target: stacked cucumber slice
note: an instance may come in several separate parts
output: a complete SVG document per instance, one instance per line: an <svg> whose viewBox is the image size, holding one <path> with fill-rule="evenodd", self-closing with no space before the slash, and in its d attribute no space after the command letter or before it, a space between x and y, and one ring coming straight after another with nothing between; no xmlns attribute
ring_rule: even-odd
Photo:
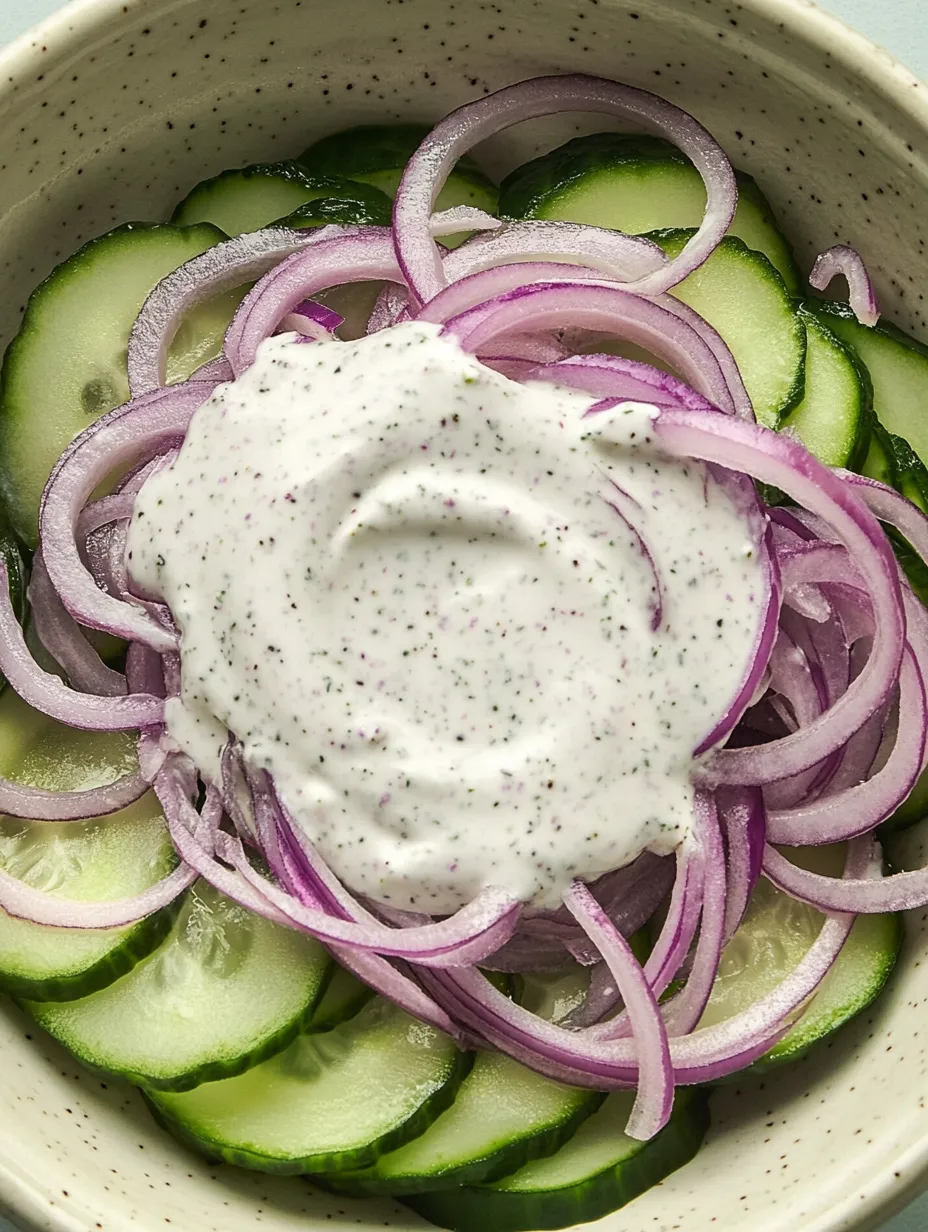
<svg viewBox="0 0 928 1232"><path fill-rule="evenodd" d="M300 157L300 162L313 173L321 175L339 175L380 190L392 201L396 193L406 164L429 131L429 125L399 124L388 126L361 126L325 137L310 146ZM436 209L440 211L463 205L496 215L499 201L499 190L470 157L464 156L452 170L436 202ZM465 233L442 238L446 247L458 246L467 237Z"/></svg>
<svg viewBox="0 0 928 1232"><path fill-rule="evenodd" d="M487 1186L466 1186L458 1190L423 1194L404 1199L413 1209L436 1224L460 1232L523 1232L528 1229L565 1229L594 1220L620 1208L696 1156L708 1126L707 1100L703 1092L678 1092L671 1119L660 1133L646 1143L627 1137L624 1132L634 1097L625 1092L613 1092L564 1147L551 1157L532 1161L505 1178Z"/></svg>
<svg viewBox="0 0 928 1232"><path fill-rule="evenodd" d="M674 145L660 138L607 132L576 138L513 171L501 184L499 207L501 216L513 218L561 219L617 229L633 234L699 226L705 208L705 187L696 169ZM739 202L730 231L750 249L763 254L777 271L791 294L797 294L802 280L789 244L777 227L773 212L753 178L737 171Z"/></svg>
<svg viewBox="0 0 928 1232"><path fill-rule="evenodd" d="M694 1156L708 1124L706 1092L679 1092L672 1121L653 1141L641 1144L624 1136L631 1095L573 1090L496 1053L461 1053L450 1040L369 991L310 939L250 915L201 882L171 907L129 928L95 931L52 929L0 915L0 984L84 1063L141 1085L159 1122L211 1158L271 1172L308 1174L340 1193L397 1195L428 1219L459 1232L507 1232L573 1226L615 1210ZM31 298L22 329L5 357L0 396L0 480L14 531L34 546L39 499L52 464L78 431L129 396L125 361L130 329L147 294L168 272L227 237L266 226L387 225L402 169L427 129L404 125L360 128L315 143L298 160L229 170L196 186L176 208L170 224L130 224L91 242L56 270ZM928 351L890 326L862 327L841 305L801 299L797 265L756 182L739 172L740 203L729 235L705 264L673 291L714 326L732 349L761 422L797 435L828 465L853 467L890 483L928 510L928 431L921 410L928 392ZM570 219L649 235L673 256L700 220L704 198L700 176L674 148L652 138L600 134L576 139L510 174L499 191L469 159L457 164L437 208L466 204L514 218ZM77 901L129 897L160 881L177 861L153 795L110 818L52 825L0 818L0 869L28 884ZM743 924L729 944L702 1025L718 1023L747 1007L791 972L814 941L824 917L760 881ZM48 788L87 788L113 780L133 765L130 737L76 732L37 715L11 694L0 699L0 774ZM898 916L861 917L831 974L781 1042L752 1068L759 1073L800 1056L875 999L890 975L902 938ZM217 353L244 288L203 304L185 320L169 356L169 380L181 380ZM563 1021L583 999L588 975L576 967L554 976L516 981L521 1001L552 1021ZM23 604L24 571L15 536L0 523L0 547L18 603ZM928 782L921 784L892 821L906 825L928 811ZM353 292L343 303L363 324L367 292ZM835 863L840 850L790 855Z"/></svg>
<svg viewBox="0 0 928 1232"><path fill-rule="evenodd" d="M196 186L175 209L171 222L180 226L209 223L231 236L257 230L274 223L284 226L311 227L334 223L346 225L391 225L391 200L378 188L331 175L312 174L294 161L272 164L261 164L226 171Z"/></svg>
<svg viewBox="0 0 928 1232"><path fill-rule="evenodd" d="M269 1172L322 1174L367 1166L384 1153L421 1133L452 1101L472 1060L447 1037L384 1000L376 997L352 1019L326 1033L301 1035L286 1052L236 1078L204 1084L184 1094L154 1094L151 1099L159 1112L181 1135L221 1159Z"/></svg>
<svg viewBox="0 0 928 1232"><path fill-rule="evenodd" d="M75 901L109 901L141 893L167 875L177 862L158 802L150 795L106 819L60 823L41 823L0 818L0 869L33 887ZM0 910L0 989L36 1001L54 1001L87 995L112 983L160 945L170 929L176 911L169 908L125 929L77 930L45 926L17 919ZM58 724L31 709L9 690L0 698L0 775L49 790L85 790L110 783L134 767L134 742L124 734L83 732Z"/></svg>
<svg viewBox="0 0 928 1232"><path fill-rule="evenodd" d="M169 936L158 949L123 978L89 997L63 1002L25 1003L39 1023L89 1066L159 1089L188 1090L204 1081L240 1073L284 1048L310 1019L331 967L323 947L298 933L270 923L224 898L208 884L199 882L188 893Z"/></svg>
<svg viewBox="0 0 928 1232"><path fill-rule="evenodd" d="M774 989L795 969L815 940L826 918L821 912L783 893L763 877L756 887L743 922L724 952L716 981L699 1026L710 1027L744 1011ZM903 939L902 918L897 914L859 916L835 964L816 993L785 1036L750 1068L752 1073L761 1074L788 1061L798 1060L817 1042L831 1034L878 997L894 968ZM839 875L844 863L844 844L787 849L790 860L815 872L833 876Z"/></svg>
<svg viewBox="0 0 928 1232"><path fill-rule="evenodd" d="M729 234L701 266L673 290L673 295L691 307L719 333L728 345L739 368L758 420L774 429L802 398L806 387L806 330L782 279L764 255L748 248L740 238ZM691 228L650 232L650 238L656 241L670 257L677 256L694 233Z"/></svg>

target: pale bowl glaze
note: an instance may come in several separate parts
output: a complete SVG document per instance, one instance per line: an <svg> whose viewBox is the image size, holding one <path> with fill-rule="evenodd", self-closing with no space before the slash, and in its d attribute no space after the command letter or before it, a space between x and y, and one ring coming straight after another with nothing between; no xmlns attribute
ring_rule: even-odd
<svg viewBox="0 0 928 1232"><path fill-rule="evenodd" d="M82 242L127 219L165 219L173 203L196 182L229 166L295 155L316 135L363 120L432 119L486 90L540 72L579 70L612 76L665 93L705 122L740 166L759 177L804 263L836 239L859 245L869 258L886 311L903 326L928 337L924 313L928 107L924 89L885 54L802 0L351 0L335 6L316 0L81 0L0 55L0 342L8 341L33 285ZM732 1085L714 1095L712 1133L696 1161L599 1226L612 1232L830 1232L870 1228L914 1196L928 1167L927 911L911 917L901 968L877 1006L808 1060L767 1080ZM0 1004L0 1207L28 1232L153 1232L171 1227L199 1232L285 1231L364 1225L409 1229L427 1226L398 1205L344 1201L315 1192L306 1184L205 1165L155 1128L134 1091L83 1071L7 1002ZM480 152L495 173L582 129L571 119L513 130ZM918 834L907 838L902 858L923 858Z"/></svg>

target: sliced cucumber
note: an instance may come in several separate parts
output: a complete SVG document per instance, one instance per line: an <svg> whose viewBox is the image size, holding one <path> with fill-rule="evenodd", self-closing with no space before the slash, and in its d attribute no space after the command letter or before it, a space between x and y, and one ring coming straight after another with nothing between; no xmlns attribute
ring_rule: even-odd
<svg viewBox="0 0 928 1232"><path fill-rule="evenodd" d="M392 204L387 195L372 187L361 183L354 185L356 196L334 197L321 197L307 203L283 218L276 220L273 225L284 226L296 229L314 228L335 224L346 226L375 226L390 227L392 220Z"/></svg>
<svg viewBox="0 0 928 1232"><path fill-rule="evenodd" d="M304 226L323 225L323 221L357 223L369 221L367 215L374 209L379 220L386 214L386 226L390 223L390 203L383 193L335 175L311 174L298 163L290 161L270 164L259 164L225 171L195 186L174 210L171 222L181 226L208 223L218 227L227 235L234 236L262 229L274 222L291 216L302 207L321 200L327 202L322 209L338 214L338 200L343 200L342 216L287 224Z"/></svg>
<svg viewBox="0 0 928 1232"><path fill-rule="evenodd" d="M373 991L344 969L336 964L331 978L328 983L324 993L315 1010L307 1030L312 1032L321 1033L331 1030L354 1016L374 995Z"/></svg>
<svg viewBox="0 0 928 1232"><path fill-rule="evenodd" d="M606 132L575 138L554 150L517 168L503 180L500 191L500 214L510 218L562 219L617 229L634 235L660 229L698 227L705 209L706 191L699 173L677 147L659 138ZM736 171L740 200L729 232L743 240L747 247L765 254L793 294L798 293L800 282L797 265L789 245L776 225L771 208L751 175Z"/></svg>
<svg viewBox="0 0 928 1232"><path fill-rule="evenodd" d="M806 329L780 275L762 254L748 249L740 239L728 235L704 264L674 289L672 294L690 306L716 329L731 349L753 403L757 420L769 427L778 427L784 415L797 405L803 395L806 346ZM677 255L694 232L690 230L652 232L650 236L671 256Z"/></svg>
<svg viewBox="0 0 928 1232"><path fill-rule="evenodd" d="M572 1136L580 1124L595 1111L605 1097L601 1093L569 1087L540 1076L514 1060L499 1053L479 1052L452 1105L421 1136L380 1158L371 1170L345 1174L339 1188L349 1192L403 1194L422 1192L481 1182L508 1175L533 1159L550 1155Z"/></svg>
<svg viewBox="0 0 928 1232"><path fill-rule="evenodd" d="M807 340L804 397L781 424L781 429L795 433L806 447L828 466L856 469L868 454L872 416L872 391L868 375L849 348L839 340L820 319L803 311Z"/></svg>
<svg viewBox="0 0 928 1232"><path fill-rule="evenodd" d="M392 200L395 195L406 164L430 130L428 125L401 124L361 126L329 135L310 146L298 159L311 171L323 175L338 175L379 188ZM436 203L436 210L444 210L460 205L467 205L495 214L498 206L499 190L470 157L464 156L449 176ZM451 248L464 239L465 235L443 237L442 243Z"/></svg>
<svg viewBox="0 0 928 1232"><path fill-rule="evenodd" d="M899 492L924 512L928 512L928 471L924 464L906 440L895 434L889 432L888 437L892 459L894 479L894 485Z"/></svg>
<svg viewBox="0 0 928 1232"><path fill-rule="evenodd" d="M820 317L839 338L852 348L867 369L872 381L876 416L886 430L907 440L923 463L928 464L928 416L924 413L928 400L928 348L892 325L881 321L874 327L860 325L847 304L821 300L808 300L806 307Z"/></svg>
<svg viewBox="0 0 928 1232"><path fill-rule="evenodd" d="M72 439L98 417L129 398L126 358L130 330L149 292L166 274L225 238L217 228L206 225L186 229L165 225L129 224L88 243L54 271L31 296L20 331L7 350L0 379L0 483L14 531L30 546L36 545L38 504L50 470ZM202 363L219 353L224 332L240 296L238 292L212 299L190 314L173 344L168 367L168 380L181 380Z"/></svg>
<svg viewBox="0 0 928 1232"><path fill-rule="evenodd" d="M0 820L0 868L35 888L74 901L104 901L137 895L167 875L177 862L158 802L151 794L113 816L93 821L66 823L34 823L5 817ZM131 969L164 939L177 912L168 908L130 927L111 930L90 930L49 927L14 918L0 911L0 989L34 1000L65 1000L85 996L108 985ZM113 781L136 766L134 743L127 734L82 732L53 722L9 692L0 701L0 773L10 779L51 790L87 790Z"/></svg>
<svg viewBox="0 0 928 1232"><path fill-rule="evenodd" d="M441 1227L460 1232L527 1232L531 1230L571 1228L599 1218L622 1207L692 1159L697 1152L708 1128L707 1096L703 1092L678 1089L670 1122L648 1143L629 1138L624 1133L634 1096L627 1092L614 1092L555 1155L531 1162L508 1177L491 1184L404 1197L403 1201L419 1214Z"/></svg>
<svg viewBox="0 0 928 1232"><path fill-rule="evenodd" d="M711 1026L747 1009L776 986L797 966L814 941L824 921L823 914L778 890L763 877L756 887L744 921L725 950L710 999L699 1025ZM901 916L894 914L859 916L832 970L786 1036L748 1071L761 1074L787 1061L796 1060L872 1002L882 990L896 962L902 939ZM843 844L828 847L788 849L791 859L809 869L835 876L843 868Z"/></svg>
<svg viewBox="0 0 928 1232"><path fill-rule="evenodd" d="M572 1088L544 1078L507 1056L494 1052L479 1052L453 1103L422 1136L381 1157L372 1169L340 1175L338 1189L347 1192L409 1194L486 1181L512 1173L530 1160L555 1152L602 1103L602 1093ZM550 1021L559 1021L583 1000L589 983L589 969L576 964L562 972L520 977L519 998L527 1009Z"/></svg>
<svg viewBox="0 0 928 1232"><path fill-rule="evenodd" d="M868 451L860 467L861 474L893 487L897 485L898 478L895 470L894 453L891 436L874 416L872 420Z"/></svg>
<svg viewBox="0 0 928 1232"><path fill-rule="evenodd" d="M203 881L189 892L168 939L157 951L114 985L81 1000L58 1004L25 1003L37 1022L90 1067L126 1077L142 1085L165 1090L187 1090L201 1083L241 1072L284 1049L310 1020L330 971L330 960L320 945L299 933L272 924L230 902Z"/></svg>
<svg viewBox="0 0 928 1232"><path fill-rule="evenodd" d="M240 1076L210 1083L184 1094L152 1093L151 1104L165 1127L188 1144L226 1162L263 1171L286 1174L323 1173L365 1167L384 1153L421 1133L450 1103L471 1063L471 1054L461 1053L448 1038L378 996L353 1018L325 1034L300 1035L285 1052Z"/></svg>
<svg viewBox="0 0 928 1232"><path fill-rule="evenodd" d="M520 985L517 1000L527 1010L550 1022L559 1023L565 1019L584 1002L589 988L591 968L576 963L559 971L549 972L530 972L519 977ZM634 934L631 943L634 948L641 932Z"/></svg>

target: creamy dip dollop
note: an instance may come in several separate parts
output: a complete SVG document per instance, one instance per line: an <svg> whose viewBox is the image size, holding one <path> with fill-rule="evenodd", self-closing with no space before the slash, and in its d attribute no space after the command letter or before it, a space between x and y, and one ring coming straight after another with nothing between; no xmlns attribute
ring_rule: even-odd
<svg viewBox="0 0 928 1232"><path fill-rule="evenodd" d="M176 462L145 482L131 523L127 556L133 578L168 603L181 633L182 692L167 704L169 731L208 777L218 775L219 753L233 732L251 765L271 772L285 806L335 872L355 891L399 907L448 913L494 884L537 906L555 906L568 882L622 866L645 850L670 853L691 827L693 751L728 707L744 675L762 616L764 579L748 524L704 466L661 457L648 434L654 408L632 403L592 410L593 398L554 386L516 383L482 365L431 324L408 323L354 342L301 343L291 334L270 339L241 379L219 387L195 417Z"/></svg>

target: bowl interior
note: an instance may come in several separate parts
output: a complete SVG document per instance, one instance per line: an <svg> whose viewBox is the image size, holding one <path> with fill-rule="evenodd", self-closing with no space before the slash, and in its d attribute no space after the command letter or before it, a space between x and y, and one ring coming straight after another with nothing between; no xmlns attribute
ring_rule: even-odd
<svg viewBox="0 0 928 1232"><path fill-rule="evenodd" d="M81 0L7 53L0 74L0 259L6 291L0 302L0 340L10 338L32 286L83 241L129 219L162 219L194 183L229 166L295 155L317 135L366 120L433 119L485 90L541 72L584 71L615 77L665 94L697 115L768 194L804 266L816 251L838 239L859 245L870 262L886 312L907 329L925 332L923 296L916 280L925 245L926 142L928 115L917 85L883 55L798 0L757 0L745 5L706 0L503 0L491 4L443 0L354 0L336 14L317 0ZM695 1162L601 1225L626 1232L714 1229L785 1232L863 1228L911 1195L928 1155L924 1110L928 1079L921 1019L928 974L921 961L927 912L910 917L905 953L893 984L875 1008L806 1061L772 1079L735 1084L714 1095L711 1138ZM64 1230L184 1227L227 1232L368 1223L401 1228L426 1226L400 1206L330 1199L304 1183L209 1167L174 1145L151 1124L137 1094L79 1069L6 1002L0 1010L6 1076L0 1087L0 1201L26 1228ZM478 153L490 173L501 174L535 152L605 123L570 117L525 125L489 142ZM899 859L919 861L922 839L914 833L900 846Z"/></svg>

